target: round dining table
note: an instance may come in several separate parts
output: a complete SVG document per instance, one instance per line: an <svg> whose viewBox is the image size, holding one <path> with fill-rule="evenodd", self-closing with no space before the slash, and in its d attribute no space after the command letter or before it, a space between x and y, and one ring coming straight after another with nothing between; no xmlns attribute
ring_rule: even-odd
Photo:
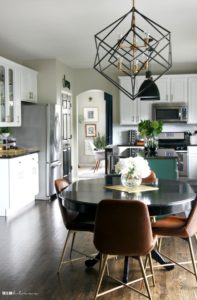
<svg viewBox="0 0 197 300"><path fill-rule="evenodd" d="M104 178L88 179L76 181L69 185L69 187L61 193L63 205L72 210L87 214L94 219L95 217L97 205L102 199L114 199L131 200L133 199L143 201L148 207L150 216L159 216L169 214L176 214L190 211L192 204L196 197L196 194L188 183L177 180L166 180L158 179L157 186L149 184L150 190L134 192L130 188L129 192L121 190L121 183L120 176L116 176L106 175ZM151 190L152 186L153 190Z"/></svg>
<svg viewBox="0 0 197 300"><path fill-rule="evenodd" d="M159 217L166 215L183 213L188 215L196 198L196 194L188 183L177 180L169 180L159 179L156 185L143 185L145 190L138 191L130 189L125 191L124 187L121 186L121 181L120 176L116 176L106 175L104 178L88 179L76 181L71 184L61 193L62 203L64 205L69 209L83 213L86 215L88 220L95 220L97 205L102 199L114 199L131 200L133 199L143 201L148 207L150 216ZM152 253L152 257L161 264L166 264L166 262L157 250L153 250ZM123 279L124 283L128 281L128 256L125 260ZM97 261L96 259L92 261L88 260L85 266L93 266ZM167 271L175 267L173 266L166 266Z"/></svg>

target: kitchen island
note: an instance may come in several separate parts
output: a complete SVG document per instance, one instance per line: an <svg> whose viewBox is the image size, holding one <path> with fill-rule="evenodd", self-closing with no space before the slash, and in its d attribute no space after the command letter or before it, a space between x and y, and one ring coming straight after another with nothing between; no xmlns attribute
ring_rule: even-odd
<svg viewBox="0 0 197 300"><path fill-rule="evenodd" d="M115 170L114 169L115 164L117 163L119 159L138 155L142 156L148 160L151 170L155 172L158 179L178 179L177 160L178 157L174 149L158 149L154 156L152 156L146 155L143 147L129 146L131 145L127 146L126 145L122 146L118 145L119 150L119 154L113 154L113 148L106 148L105 157L105 173L108 174L114 174Z"/></svg>

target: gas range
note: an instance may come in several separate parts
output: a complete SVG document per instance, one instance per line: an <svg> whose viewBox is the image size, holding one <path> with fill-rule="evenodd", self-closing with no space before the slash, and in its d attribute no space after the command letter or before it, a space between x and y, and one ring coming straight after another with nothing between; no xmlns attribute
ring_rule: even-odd
<svg viewBox="0 0 197 300"><path fill-rule="evenodd" d="M178 156L177 163L178 170L179 174L179 176L187 176L187 147L189 144L189 134L186 132L162 132L159 136L158 143L159 141L159 148L170 148L175 150Z"/></svg>
<svg viewBox="0 0 197 300"><path fill-rule="evenodd" d="M177 152L183 152L187 151L187 147L189 144L189 137L188 133L184 132L162 132L159 136L158 140L159 144L159 148L171 148L175 150Z"/></svg>

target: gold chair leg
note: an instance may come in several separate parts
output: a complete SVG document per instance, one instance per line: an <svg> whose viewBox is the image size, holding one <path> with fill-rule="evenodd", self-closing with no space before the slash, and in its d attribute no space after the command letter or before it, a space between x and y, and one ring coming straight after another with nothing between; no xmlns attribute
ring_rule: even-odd
<svg viewBox="0 0 197 300"><path fill-rule="evenodd" d="M62 262L64 257L67 244L68 241L71 233L72 232L68 231L66 239L64 245L61 256L60 261L58 267L58 271L57 272L59 275L60 271L62 265Z"/></svg>
<svg viewBox="0 0 197 300"><path fill-rule="evenodd" d="M71 259L73 247L76 235L76 232L73 232L72 243L71 241L70 255L69 254L70 259Z"/></svg>
<svg viewBox="0 0 197 300"><path fill-rule="evenodd" d="M160 237L158 240L158 251L162 250L161 249L162 242L162 238Z"/></svg>
<svg viewBox="0 0 197 300"><path fill-rule="evenodd" d="M153 265L152 260L151 253L148 254L149 260L150 268L152 276L153 287L154 285L155 287L155 279Z"/></svg>
<svg viewBox="0 0 197 300"><path fill-rule="evenodd" d="M142 257L139 257L139 262L142 274L143 274L143 277L146 288L148 294L148 298L151 300L152 300L152 298L148 282L145 271L143 263Z"/></svg>
<svg viewBox="0 0 197 300"><path fill-rule="evenodd" d="M193 268L194 270L194 274L197 282L197 272L195 260L193 248L191 236L190 238L189 236L188 240L190 252L192 261Z"/></svg>
<svg viewBox="0 0 197 300"><path fill-rule="evenodd" d="M97 283L96 290L94 298L94 300L97 298L100 288L102 281L104 275L105 269L107 262L108 255L101 254L101 258L99 259L101 259L99 271L99 275Z"/></svg>

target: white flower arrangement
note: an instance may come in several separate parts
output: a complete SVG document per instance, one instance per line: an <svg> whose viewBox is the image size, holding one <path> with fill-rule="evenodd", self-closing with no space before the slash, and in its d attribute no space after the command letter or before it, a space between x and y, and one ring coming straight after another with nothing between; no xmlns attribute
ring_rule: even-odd
<svg viewBox="0 0 197 300"><path fill-rule="evenodd" d="M122 175L127 175L127 178L131 177L138 178L145 178L149 176L151 172L151 171L148 163L149 162L142 157L138 156L136 157L131 157L123 159L118 160L120 161L115 165L115 172Z"/></svg>

